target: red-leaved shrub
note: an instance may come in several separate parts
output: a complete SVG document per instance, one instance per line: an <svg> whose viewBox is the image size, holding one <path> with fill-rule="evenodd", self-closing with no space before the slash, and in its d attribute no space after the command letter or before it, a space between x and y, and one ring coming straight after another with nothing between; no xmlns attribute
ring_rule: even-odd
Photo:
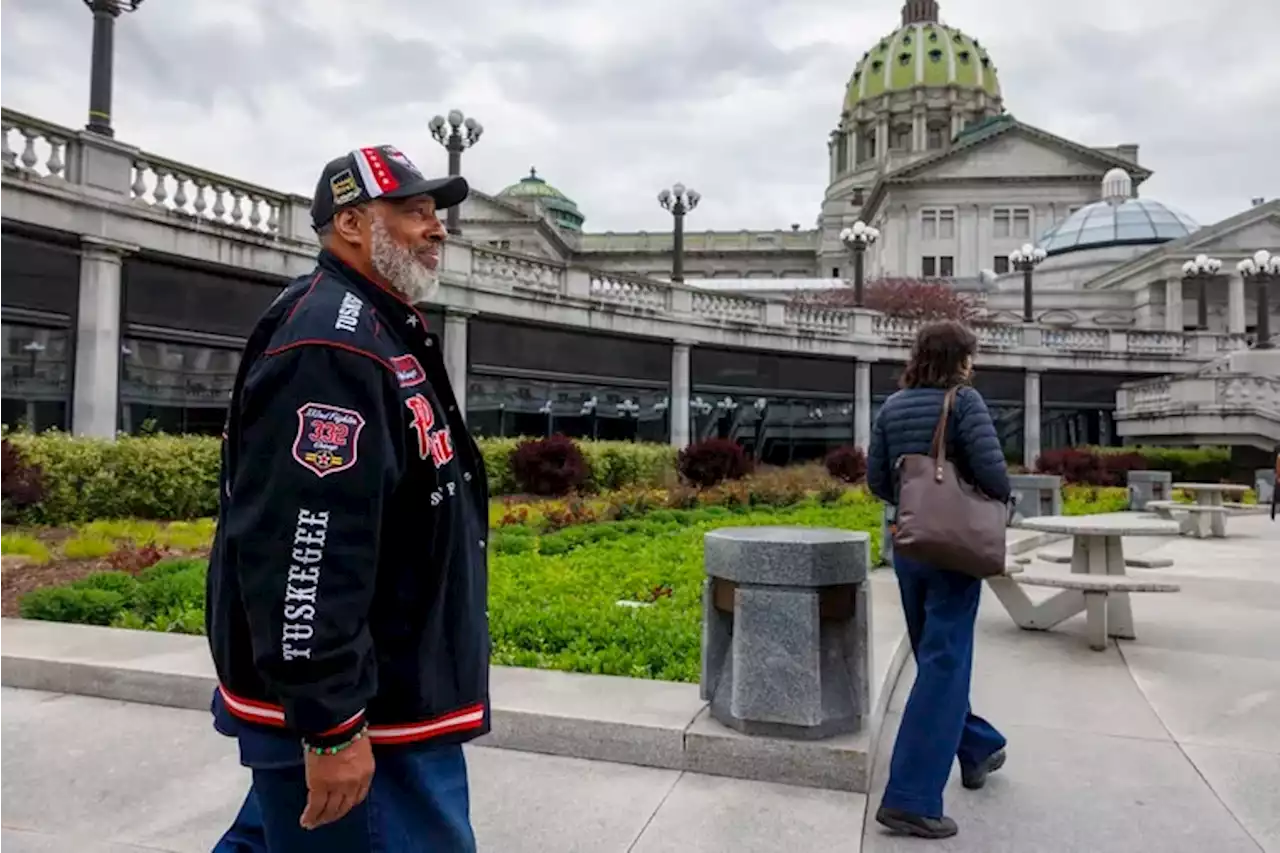
<svg viewBox="0 0 1280 853"><path fill-rule="evenodd" d="M571 439L560 433L546 438L525 441L516 446L512 452L510 462L513 476L521 490L529 494L541 496L563 496L578 489L587 480L588 466L580 450Z"/></svg>
<svg viewBox="0 0 1280 853"><path fill-rule="evenodd" d="M43 472L39 465L26 461L15 446L6 438L0 441L0 496L5 511L21 510L44 501L46 491Z"/></svg>
<svg viewBox="0 0 1280 853"><path fill-rule="evenodd" d="M677 465L680 475L689 483L700 488L707 488L728 480L738 480L751 472L752 464L740 445L729 439L714 438L697 442L686 447L678 455Z"/></svg>
<svg viewBox="0 0 1280 853"><path fill-rule="evenodd" d="M1140 454L1135 452L1121 453L1103 453L1087 448L1062 448L1043 452L1036 460L1037 473L1059 475L1068 483L1098 486L1116 486L1125 484L1127 471L1151 469L1151 464Z"/></svg>
<svg viewBox="0 0 1280 853"><path fill-rule="evenodd" d="M824 463L827 471L832 477L851 484L861 482L866 476L867 464L866 455L862 448L852 445L845 445L832 450L825 458Z"/></svg>

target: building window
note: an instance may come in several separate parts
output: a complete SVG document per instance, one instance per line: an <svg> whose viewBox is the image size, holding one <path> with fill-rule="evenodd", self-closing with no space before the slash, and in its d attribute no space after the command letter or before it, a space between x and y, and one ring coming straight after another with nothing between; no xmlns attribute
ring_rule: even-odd
<svg viewBox="0 0 1280 853"><path fill-rule="evenodd" d="M848 136L845 132L841 131L837 134L836 149L836 158L837 162L836 169L837 174L843 174L848 168Z"/></svg>
<svg viewBox="0 0 1280 853"><path fill-rule="evenodd" d="M221 434L241 355L241 350L184 343L125 337L121 346L120 429L131 434L150 432L215 435Z"/></svg>
<svg viewBox="0 0 1280 853"><path fill-rule="evenodd" d="M840 278L840 267L832 267L831 277L835 279Z"/></svg>
<svg viewBox="0 0 1280 853"><path fill-rule="evenodd" d="M939 124L930 124L927 129L927 148L930 150L941 150L945 144L945 130L943 125Z"/></svg>
<svg viewBox="0 0 1280 853"><path fill-rule="evenodd" d="M71 335L69 330L5 322L0 327L2 331L2 418L4 426L11 429L26 429L36 432L52 429L67 430L69 426L70 363Z"/></svg>
<svg viewBox="0 0 1280 853"><path fill-rule="evenodd" d="M932 256L922 256L921 275L924 277L937 277L937 259Z"/></svg>
<svg viewBox="0 0 1280 853"><path fill-rule="evenodd" d="M669 396L666 387L619 386L572 380L474 374L467 380L467 420L475 436L547 436L558 433L572 437L632 441L666 442L669 435Z"/></svg>
<svg viewBox="0 0 1280 853"><path fill-rule="evenodd" d="M1006 255L999 255L994 257L993 266L994 272L998 274L1005 274L1009 272L1010 268L1009 257Z"/></svg>
<svg viewBox="0 0 1280 853"><path fill-rule="evenodd" d="M912 135L912 127L909 125L895 125L892 130L890 146L892 150L899 151L909 151L912 147L911 139Z"/></svg>
<svg viewBox="0 0 1280 853"><path fill-rule="evenodd" d="M951 240L955 238L955 211L950 209L926 209L921 211L921 232L923 240Z"/></svg>
<svg viewBox="0 0 1280 853"><path fill-rule="evenodd" d="M947 278L954 276L954 258L951 256L941 256L939 259L939 276Z"/></svg>
<svg viewBox="0 0 1280 853"><path fill-rule="evenodd" d="M1029 239L1031 232L1031 212L1029 208L993 208L993 237L1001 238Z"/></svg>

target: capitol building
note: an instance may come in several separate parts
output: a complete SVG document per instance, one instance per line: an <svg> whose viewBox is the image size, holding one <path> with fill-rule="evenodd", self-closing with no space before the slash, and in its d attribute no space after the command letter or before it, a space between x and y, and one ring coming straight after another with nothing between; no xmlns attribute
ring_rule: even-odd
<svg viewBox="0 0 1280 853"><path fill-rule="evenodd" d="M1280 315L1280 200L1254 199L1223 221L1206 223L1141 192L1157 163L1144 162L1137 142L1075 141L1021 122L1003 94L997 60L978 39L942 20L937 0L906 0L897 27L854 52L843 90L832 80L832 124L827 143L828 183L810 228L592 232L589 213L535 170L495 193L474 186L446 243L439 295L423 310L440 344L470 426L478 435L568 435L684 444L708 436L733 437L764 463L814 459L843 444L866 445L875 411L895 387L919 321L807 297L848 289L860 260L865 279L937 280L969 295L981 348L974 383L988 400L1009 460L1029 464L1046 448L1094 443L1224 444L1258 455L1280 443L1280 367L1270 346ZM306 195L245 182L141 149L94 127L75 129L5 108L3 113L3 423L104 437L147 430L217 434L245 338L285 282L312 269L317 248ZM854 250L845 239L858 222L879 238ZM697 198L677 187L664 201L678 212Z"/></svg>

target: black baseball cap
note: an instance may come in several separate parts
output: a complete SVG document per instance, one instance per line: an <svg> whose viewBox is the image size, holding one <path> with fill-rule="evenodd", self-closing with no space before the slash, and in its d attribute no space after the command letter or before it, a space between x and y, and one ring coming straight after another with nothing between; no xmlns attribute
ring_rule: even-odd
<svg viewBox="0 0 1280 853"><path fill-rule="evenodd" d="M403 153L390 144L356 149L328 163L321 174L312 202L313 227L318 229L329 222L339 210L379 198L401 199L424 195L434 197L438 211L460 204L468 195L469 185L462 176L427 179Z"/></svg>

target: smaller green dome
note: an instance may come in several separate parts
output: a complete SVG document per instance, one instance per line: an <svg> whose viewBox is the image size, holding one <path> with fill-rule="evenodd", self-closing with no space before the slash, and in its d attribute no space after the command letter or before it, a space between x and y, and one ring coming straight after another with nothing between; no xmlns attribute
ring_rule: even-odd
<svg viewBox="0 0 1280 853"><path fill-rule="evenodd" d="M848 84L844 107L848 111L859 103L889 93L906 91L919 86L935 87L954 86L964 89L985 91L990 97L999 98L1001 93L993 61L979 42L957 29L932 20L917 20L903 26L880 41L860 59Z"/></svg>
<svg viewBox="0 0 1280 853"><path fill-rule="evenodd" d="M531 167L529 176L521 179L518 183L508 186L498 193L498 197L529 200L546 209L557 226L569 231L581 231L585 219L575 202L537 175L535 168Z"/></svg>

